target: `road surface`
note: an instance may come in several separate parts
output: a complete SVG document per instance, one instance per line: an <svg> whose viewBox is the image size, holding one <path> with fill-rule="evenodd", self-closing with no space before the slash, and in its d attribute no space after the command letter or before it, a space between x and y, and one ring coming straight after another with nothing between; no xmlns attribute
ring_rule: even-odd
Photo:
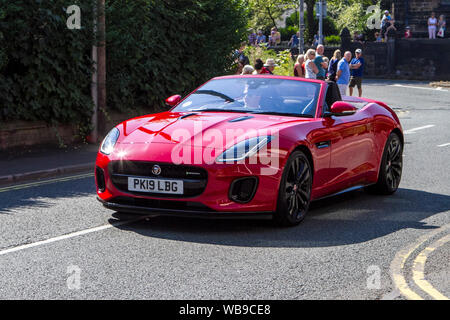
<svg viewBox="0 0 450 320"><path fill-rule="evenodd" d="M450 91L431 88L421 82L365 81L364 96L387 102L397 111L405 131L404 170L400 188L396 194L388 197L369 195L360 190L314 203L306 220L298 228L274 229L268 221L214 220L193 220L177 218L144 219L136 216L120 216L102 207L96 198L92 173L0 188L0 298L5 299L433 299L450 297L450 181Z"/></svg>

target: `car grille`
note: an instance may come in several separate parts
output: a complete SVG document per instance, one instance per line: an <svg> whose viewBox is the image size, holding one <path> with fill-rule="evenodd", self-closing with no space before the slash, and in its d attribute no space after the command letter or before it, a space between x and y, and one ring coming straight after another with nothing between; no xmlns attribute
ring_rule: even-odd
<svg viewBox="0 0 450 320"><path fill-rule="evenodd" d="M198 196L203 192L206 187L207 181L207 171L202 168L192 166L168 164L162 163L138 161L112 161L109 165L108 169L113 183L116 188L124 192L132 194L148 196L155 196L161 198L167 197L174 198L181 198ZM171 179L176 179L183 180L183 184L184 194L180 195L171 194L153 193L130 191L128 189L128 176L135 176L152 178ZM152 169L155 164L161 167L161 172L158 176L152 173Z"/></svg>
<svg viewBox="0 0 450 320"><path fill-rule="evenodd" d="M140 207L145 208L164 209L171 210L180 210L204 212L210 212L214 211L202 203L186 201L161 200L157 199L150 199L136 198L126 197L120 196L122 197L117 197L110 201L113 203L123 205L128 205Z"/></svg>

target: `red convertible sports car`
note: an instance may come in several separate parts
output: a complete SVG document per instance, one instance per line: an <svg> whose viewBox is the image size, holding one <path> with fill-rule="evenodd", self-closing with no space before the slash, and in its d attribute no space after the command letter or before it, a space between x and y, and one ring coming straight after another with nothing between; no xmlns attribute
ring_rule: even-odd
<svg viewBox="0 0 450 320"><path fill-rule="evenodd" d="M296 225L304 219L311 201L360 187L384 194L392 194L397 190L401 177L402 169L403 133L398 117L386 104L374 100L341 96L336 83L283 76L248 75L218 77L209 81L183 99L179 95L168 98L165 103L171 107L170 111L138 117L121 123L111 130L102 143L97 157L95 173L98 198L105 207L119 212L210 217L272 217L280 226Z"/></svg>

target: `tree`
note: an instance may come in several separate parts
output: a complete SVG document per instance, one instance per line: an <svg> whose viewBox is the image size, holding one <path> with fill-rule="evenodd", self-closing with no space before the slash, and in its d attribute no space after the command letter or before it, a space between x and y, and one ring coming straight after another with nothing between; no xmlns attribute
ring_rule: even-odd
<svg viewBox="0 0 450 320"><path fill-rule="evenodd" d="M290 8L294 8L298 5L295 1L289 0L248 0L248 5L252 15L252 18L250 24L253 27L260 28L264 29L271 26L273 27L277 27L276 20L280 19L283 13Z"/></svg>
<svg viewBox="0 0 450 320"><path fill-rule="evenodd" d="M313 40L314 34L314 25L313 25L315 20L314 17L314 8L316 1L317 0L305 0L305 2L307 6L307 10L306 29L306 37L310 42Z"/></svg>

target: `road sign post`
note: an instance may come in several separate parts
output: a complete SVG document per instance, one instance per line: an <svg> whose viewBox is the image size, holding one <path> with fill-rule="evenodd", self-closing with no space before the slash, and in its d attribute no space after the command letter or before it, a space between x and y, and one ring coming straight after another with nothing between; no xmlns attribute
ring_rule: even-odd
<svg viewBox="0 0 450 320"><path fill-rule="evenodd" d="M299 39L299 54L304 54L305 49L304 44L304 33L305 29L304 18L304 0L299 0L299 34L300 32Z"/></svg>

